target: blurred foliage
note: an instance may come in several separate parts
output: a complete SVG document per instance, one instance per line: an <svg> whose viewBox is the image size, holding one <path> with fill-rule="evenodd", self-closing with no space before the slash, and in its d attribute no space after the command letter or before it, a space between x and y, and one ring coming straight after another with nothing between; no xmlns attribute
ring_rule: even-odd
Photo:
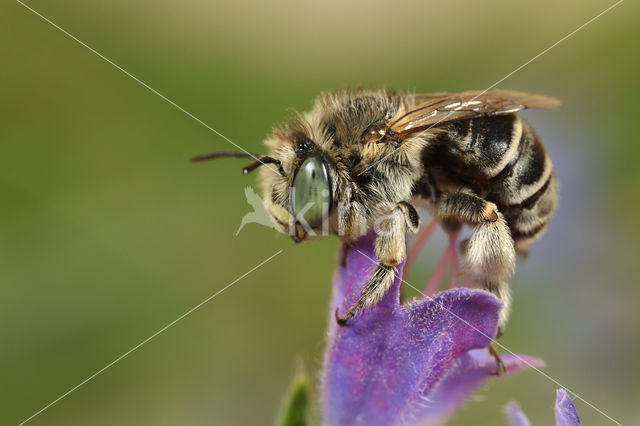
<svg viewBox="0 0 640 426"><path fill-rule="evenodd" d="M265 424L273 420L295 358L319 368L337 243L335 237L297 245L269 229L250 224L235 236L241 217L250 210L242 191L255 180L240 174L241 163L231 160L192 166L190 156L233 146L16 2L0 4L2 75L0 86L0 339L0 413L3 423L19 423L282 248L284 252L33 419L31 424ZM355 86L382 86L421 92L486 88L614 3L600 1L478 2L215 2L31 0L27 4L245 149L262 153L261 141L275 123L287 118L287 108L306 109L320 91ZM640 354L637 271L639 227L637 221L640 148L637 135L640 16L638 2L626 1L502 82L499 87L549 94L565 100L561 109L526 113L549 146L561 184L561 205L548 233L519 265L514 284L514 312L502 343L513 350L542 357L550 365L544 372L626 425L640 423L636 402L640 397L638 358ZM516 399L536 425L552 423L548 401L557 385L533 371L491 385L454 418L453 424L504 424L501 406ZM442 234L426 250L408 282L425 283L442 247ZM606 424L602 415L577 401L584 424Z"/></svg>
<svg viewBox="0 0 640 426"><path fill-rule="evenodd" d="M276 424L279 426L305 426L309 424L309 415L310 395L309 382L305 376L299 376L293 382L286 398L279 418Z"/></svg>

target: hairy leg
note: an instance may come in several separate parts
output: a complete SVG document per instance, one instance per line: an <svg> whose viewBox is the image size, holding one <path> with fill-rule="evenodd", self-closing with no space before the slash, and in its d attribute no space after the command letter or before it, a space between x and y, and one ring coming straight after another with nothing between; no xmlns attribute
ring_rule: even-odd
<svg viewBox="0 0 640 426"><path fill-rule="evenodd" d="M344 315L340 316L336 313L336 319L339 325L344 326L353 318L366 308L373 306L379 302L393 283L396 270L395 266L404 261L406 249L405 236L407 232L416 232L419 227L419 217L414 207L406 202L400 202L395 206L390 215L383 218L377 231L377 237L375 243L375 250L378 263L374 272L370 278L359 299Z"/></svg>
<svg viewBox="0 0 640 426"><path fill-rule="evenodd" d="M344 190L344 198L345 202L340 204L339 209L340 214L338 218L338 235L350 239L355 240L366 232L367 228L367 218L360 191L355 183L350 182Z"/></svg>
<svg viewBox="0 0 640 426"><path fill-rule="evenodd" d="M434 215L444 219L453 218L474 226L474 232L464 247L465 263L465 268L474 279L474 285L494 293L504 303L501 311L499 325L503 329L509 316L511 300L509 282L513 274L515 263L515 251L509 228L503 216L498 210L496 205L472 194L463 192L443 193L436 197L433 203Z"/></svg>

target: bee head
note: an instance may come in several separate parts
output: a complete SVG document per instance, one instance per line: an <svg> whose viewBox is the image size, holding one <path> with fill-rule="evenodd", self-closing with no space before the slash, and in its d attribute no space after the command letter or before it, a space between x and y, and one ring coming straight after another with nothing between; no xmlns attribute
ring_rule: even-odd
<svg viewBox="0 0 640 426"><path fill-rule="evenodd" d="M328 234L333 207L333 163L330 157L302 131L298 130L284 134L276 134L275 138L286 138L285 144L281 141L270 145L276 145L271 154L280 160L282 167L282 173L276 173L273 169L263 168L260 173L265 206L274 222L296 242L302 241L318 234Z"/></svg>
<svg viewBox="0 0 640 426"><path fill-rule="evenodd" d="M264 206L276 227L297 242L319 235L334 234L354 239L368 229L375 216L393 206L397 197L410 197L411 183L407 172L393 165L410 161L395 158L405 156L405 147L395 152L396 146L383 141L387 135L386 121L400 108L400 99L383 93L376 94L368 92L354 97L348 92L320 96L311 111L299 114L294 112L293 120L274 131L265 141L269 151L267 156L244 153L220 153L197 157L197 161L225 156L251 158L253 162L242 169L245 174L259 168L261 190Z"/></svg>
<svg viewBox="0 0 640 426"><path fill-rule="evenodd" d="M242 169L243 173L247 174L260 167L260 183L262 187L263 204L271 219L278 229L288 234L296 243L317 235L329 233L329 225L334 196L332 190L333 160L301 129L284 132L275 132L267 144L271 148L269 156L261 156L256 154L236 152L221 152L194 157L191 161L196 162L228 157L241 158L249 158L254 160Z"/></svg>

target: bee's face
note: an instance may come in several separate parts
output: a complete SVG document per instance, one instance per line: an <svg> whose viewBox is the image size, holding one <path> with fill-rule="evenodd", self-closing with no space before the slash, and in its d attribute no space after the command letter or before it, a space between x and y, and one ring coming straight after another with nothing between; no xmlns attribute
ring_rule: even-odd
<svg viewBox="0 0 640 426"><path fill-rule="evenodd" d="M277 159L282 167L281 174L273 167L261 167L262 196L273 220L297 242L319 233L351 237L358 237L371 226L371 220L394 205L397 197L410 197L412 180L419 163L419 155L412 155L412 159L407 159L407 150L414 146L408 142L402 147L391 141L383 141L387 121L396 115L402 106L399 98L367 95L358 97L328 95L319 99L311 111L297 117L295 125L276 132L265 142L270 149L269 156ZM408 167L397 164L416 162Z"/></svg>
<svg viewBox="0 0 640 426"><path fill-rule="evenodd" d="M284 232L288 233L294 241L298 242L308 238L311 231L317 231L324 227L324 231L328 232L328 227L334 204L336 181L335 165L329 153L324 151L319 144L314 142L305 134L300 131L295 131L285 136L288 140L286 144L279 144L281 153L289 160L283 161L283 170L285 174L281 175L268 170L262 172L265 203L271 216Z"/></svg>

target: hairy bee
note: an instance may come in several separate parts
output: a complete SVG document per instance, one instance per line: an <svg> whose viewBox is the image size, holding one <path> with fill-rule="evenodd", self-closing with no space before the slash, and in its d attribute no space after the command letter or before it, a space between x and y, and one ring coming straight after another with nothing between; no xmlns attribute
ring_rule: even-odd
<svg viewBox="0 0 640 426"><path fill-rule="evenodd" d="M358 301L346 312L336 315L339 324L345 325L361 311L377 303L393 283L395 267L406 257L405 235L419 230L420 220L416 206L425 204L435 218L440 219L448 233L466 223L474 228L472 235L464 244L465 269L473 276L474 286L491 291L504 302L499 326L506 324L511 300L509 282L514 271L516 251L523 255L547 227L557 200L557 183L548 154L538 136L524 120L514 113L525 108L547 108L559 106L558 99L512 91L417 94L396 93L381 90L331 93L320 95L310 112L297 115L291 124L276 129L266 141L269 156L225 152L196 157L196 161L227 156L248 157L256 160L244 169L245 173L265 164L260 171L264 202L273 220L298 243L322 231L340 236L346 246L375 226L377 234L376 253L379 262Z"/></svg>

